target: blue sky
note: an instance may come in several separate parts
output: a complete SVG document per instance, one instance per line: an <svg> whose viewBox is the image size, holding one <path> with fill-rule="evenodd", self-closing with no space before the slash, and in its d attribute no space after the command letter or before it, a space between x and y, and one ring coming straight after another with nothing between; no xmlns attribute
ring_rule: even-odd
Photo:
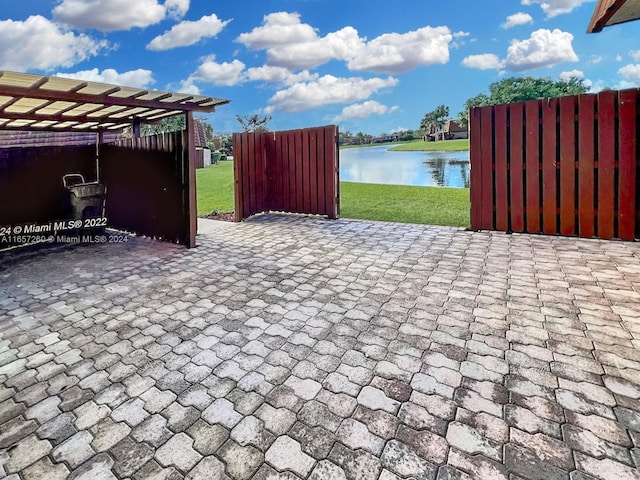
<svg viewBox="0 0 640 480"><path fill-rule="evenodd" d="M466 99L486 91L489 84L506 77L526 75L556 79L578 75L593 92L606 87L620 89L640 86L640 21L608 28L597 34L585 34L596 1L592 0L460 0L456 1L408 0L393 2L378 0L243 0L232 1L182 0L0 0L0 69L66 76L153 89L198 93L232 100L207 118L219 134L240 130L236 115L271 114L270 129L279 130L338 123L342 131L377 134L417 128L423 115L441 104L449 106L452 118L461 110Z"/></svg>

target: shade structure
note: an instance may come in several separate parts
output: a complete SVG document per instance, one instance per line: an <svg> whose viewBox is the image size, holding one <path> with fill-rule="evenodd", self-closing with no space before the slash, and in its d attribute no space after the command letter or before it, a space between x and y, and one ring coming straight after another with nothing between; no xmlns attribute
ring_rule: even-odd
<svg viewBox="0 0 640 480"><path fill-rule="evenodd" d="M45 76L18 72L0 71L0 129L14 129L68 131L92 131L119 130L131 125L135 121L152 122L184 112L213 112L217 106L228 104L228 100L206 96L153 90L122 86L51 76Z"/></svg>

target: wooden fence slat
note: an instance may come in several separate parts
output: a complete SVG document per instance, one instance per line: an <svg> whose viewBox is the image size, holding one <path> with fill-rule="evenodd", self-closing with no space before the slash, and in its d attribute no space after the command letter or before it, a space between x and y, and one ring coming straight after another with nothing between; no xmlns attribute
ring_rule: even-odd
<svg viewBox="0 0 640 480"><path fill-rule="evenodd" d="M257 168L257 175L256 179L257 183L257 206L256 213L270 210L269 209L267 203L267 183L266 158L268 143L272 134L268 132L264 132L259 135L259 154Z"/></svg>
<svg viewBox="0 0 640 480"><path fill-rule="evenodd" d="M274 177L272 180L272 184L274 191L271 201L270 210L277 210L282 206L284 195L284 182L286 175L283 158L280 155L279 137L274 132L271 152L268 160L274 168Z"/></svg>
<svg viewBox="0 0 640 480"><path fill-rule="evenodd" d="M578 179L578 227L579 235L583 237L595 237L595 163L595 137L594 133L595 115L595 95L579 95L578 100L578 156L579 160Z"/></svg>
<svg viewBox="0 0 640 480"><path fill-rule="evenodd" d="M484 165L481 171L481 175L482 189L481 193L482 197L482 218L481 220L483 229L494 229L494 217L493 206L494 202L493 193L493 165L494 159L492 155L493 133L493 109L482 110L481 117L481 121L483 125L481 145L483 162L489 161L490 163Z"/></svg>
<svg viewBox="0 0 640 480"><path fill-rule="evenodd" d="M297 165L296 164L295 141L293 132L289 131L286 135L289 169L290 170L289 177L289 186L288 211L291 212L296 212L296 178L297 174L296 169Z"/></svg>
<svg viewBox="0 0 640 480"><path fill-rule="evenodd" d="M507 231L509 227L509 211L507 163L508 148L507 137L507 105L498 105L494 107L495 163L495 173L494 171L495 185L496 229L500 231Z"/></svg>
<svg viewBox="0 0 640 480"><path fill-rule="evenodd" d="M310 193L310 185L311 181L310 176L309 136L310 129L301 130L302 167L302 197L303 199L302 212L309 212L311 207L310 206L311 202Z"/></svg>
<svg viewBox="0 0 640 480"><path fill-rule="evenodd" d="M301 130L296 130L294 133L296 168L296 198L295 205L296 203L295 213L304 213L304 172L302 151L303 135Z"/></svg>
<svg viewBox="0 0 640 480"><path fill-rule="evenodd" d="M540 101L534 100L525 103L526 134L525 147L526 203L526 231L531 232L539 232L541 227L540 222L540 187L541 183L540 170Z"/></svg>
<svg viewBox="0 0 640 480"><path fill-rule="evenodd" d="M337 142L337 128L333 126L325 127L325 156L326 160L325 173L325 187L326 191L325 204L325 214L330 218L336 218L338 213L337 210L338 186L338 161L336 140Z"/></svg>
<svg viewBox="0 0 640 480"><path fill-rule="evenodd" d="M560 230L561 235L573 235L576 233L575 224L575 206L576 202L575 191L575 166L576 158L575 113L576 98L572 96L566 96L559 99L560 111Z"/></svg>
<svg viewBox="0 0 640 480"><path fill-rule="evenodd" d="M325 144L326 129L317 129L317 140L316 144L317 156L317 183L318 187L317 212L319 214L325 214L326 210L326 167Z"/></svg>
<svg viewBox="0 0 640 480"><path fill-rule="evenodd" d="M637 131L636 127L638 90L624 90L619 93L619 164L618 215L619 237L624 240L634 240L636 228L635 228L637 201L636 197L637 143Z"/></svg>
<svg viewBox="0 0 640 480"><path fill-rule="evenodd" d="M310 182L310 190L309 194L310 200L309 212L313 214L318 214L318 170L317 141L319 133L319 129L314 129L309 132L309 156L310 168L309 172Z"/></svg>
<svg viewBox="0 0 640 480"><path fill-rule="evenodd" d="M243 202L244 196L244 188L242 162L242 145L244 138L242 134L238 133L233 133L234 157L233 163L234 175L234 192L235 196L234 219L237 223L243 219L244 206Z"/></svg>
<svg viewBox="0 0 640 480"><path fill-rule="evenodd" d="M247 134L246 140L243 146L243 173L245 181L244 196L243 203L244 201L244 207L243 218L248 218L252 214L251 205L251 197L252 193L251 188L251 183L252 175L251 171L252 151L250 147L251 134Z"/></svg>
<svg viewBox="0 0 640 480"><path fill-rule="evenodd" d="M285 154L283 136L278 132L274 132L274 160L279 166L279 177L277 178L278 194L274 200L272 207L272 210L285 210L284 206L286 201L288 186L288 167L287 158Z"/></svg>
<svg viewBox="0 0 640 480"><path fill-rule="evenodd" d="M558 98L551 98L543 101L541 106L542 124L542 198L543 222L542 231L547 234L555 234L558 232L557 227L558 195L557 186L557 168L558 162L556 149L558 140L557 136L558 116Z"/></svg>
<svg viewBox="0 0 640 480"><path fill-rule="evenodd" d="M524 112L523 103L518 103L510 105L510 116L509 120L510 130L510 157L509 161L510 189L510 211L511 229L516 232L523 232L525 227L524 222L524 198L523 175L523 131L524 127L523 122L523 114Z"/></svg>
<svg viewBox="0 0 640 480"><path fill-rule="evenodd" d="M339 126L334 126L327 129L327 134L331 136L333 149L333 158L335 190L332 204L333 212L333 218L338 218L340 211L340 200L341 196L340 179L340 153L338 141L339 137Z"/></svg>
<svg viewBox="0 0 640 480"><path fill-rule="evenodd" d="M481 119L481 108L475 107L469 110L470 126L470 183L471 215L471 228L475 230L480 230L483 228L482 221L482 211L483 207L482 200L482 171L484 166L483 152L481 147L483 126Z"/></svg>
<svg viewBox="0 0 640 480"><path fill-rule="evenodd" d="M249 216L255 214L257 211L256 183L258 158L256 144L256 136L258 135L252 132L249 136L249 154L247 158L248 159L249 181Z"/></svg>
<svg viewBox="0 0 640 480"><path fill-rule="evenodd" d="M259 212L260 212L259 203L260 177L260 171L261 153L260 149L261 147L260 142L261 138L261 134L255 133L252 136L252 152L251 156L252 160L251 165L252 172L251 207L251 216Z"/></svg>
<svg viewBox="0 0 640 480"><path fill-rule="evenodd" d="M293 146L291 142L291 136L290 132L286 132L281 135L283 146L283 163L286 167L287 175L285 181L285 201L282 206L283 211L291 212L294 211L294 205L292 199L294 198L295 186L295 166Z"/></svg>
<svg viewBox="0 0 640 480"><path fill-rule="evenodd" d="M617 101L617 92L611 91L606 91L598 94L598 116L597 127L598 149L598 178L597 213L598 237L605 239L614 238L615 234L614 226L615 210L615 146L616 142L615 125L615 105Z"/></svg>

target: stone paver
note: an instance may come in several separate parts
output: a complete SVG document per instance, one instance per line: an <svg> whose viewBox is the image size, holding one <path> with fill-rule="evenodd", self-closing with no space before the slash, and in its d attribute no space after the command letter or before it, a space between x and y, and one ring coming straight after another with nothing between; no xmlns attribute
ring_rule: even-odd
<svg viewBox="0 0 640 480"><path fill-rule="evenodd" d="M315 464L315 460L310 456L303 452L299 443L288 436L282 436L277 438L265 454L265 460L278 470L283 471L289 470L303 477L306 477Z"/></svg>
<svg viewBox="0 0 640 480"><path fill-rule="evenodd" d="M522 479L621 480L640 479L640 243L466 231L451 228L264 214L239 224L219 222L199 236L196 250L133 236L127 244L97 244L0 253L0 477L8 479L177 480L189 479L274 480Z"/></svg>

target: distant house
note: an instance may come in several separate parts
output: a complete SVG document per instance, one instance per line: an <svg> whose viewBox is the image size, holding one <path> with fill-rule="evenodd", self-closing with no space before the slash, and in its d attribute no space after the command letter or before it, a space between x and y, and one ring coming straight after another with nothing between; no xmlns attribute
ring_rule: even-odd
<svg viewBox="0 0 640 480"><path fill-rule="evenodd" d="M469 138L468 135L468 128L461 126L456 122L452 120L448 120L441 126L436 128L433 133L426 134L422 137L424 141L437 141L442 140L465 139Z"/></svg>

